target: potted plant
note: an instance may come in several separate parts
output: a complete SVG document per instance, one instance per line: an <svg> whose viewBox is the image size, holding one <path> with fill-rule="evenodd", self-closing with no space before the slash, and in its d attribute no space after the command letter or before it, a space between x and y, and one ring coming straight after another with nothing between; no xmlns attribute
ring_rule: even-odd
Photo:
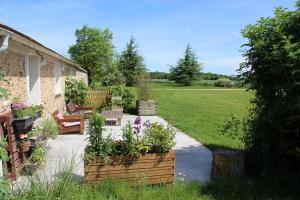
<svg viewBox="0 0 300 200"><path fill-rule="evenodd" d="M3 170L2 163L3 161L7 161L9 159L7 151L7 143L5 139L1 136L0 137L0 177L4 176L3 175Z"/></svg>
<svg viewBox="0 0 300 200"><path fill-rule="evenodd" d="M157 105L156 101L153 100L153 95L152 91L151 84L150 80L146 79L145 80L143 76L141 76L138 81L137 83L138 99L136 102L136 106L138 115L142 116L149 115L156 115L157 111Z"/></svg>
<svg viewBox="0 0 300 200"><path fill-rule="evenodd" d="M141 118L139 117L135 120L134 125L129 123L122 129L122 140L115 140L109 136L105 138L103 135L103 119L101 115L94 113L93 114L90 119L89 126L89 143L85 150L84 167L84 179L85 183L100 183L108 178L117 181L125 181L132 185L147 184L173 183L174 179L175 159L175 154L172 149L175 144L174 140L175 136L175 130L170 127L165 127L161 124L147 122L142 125ZM144 136L141 135L142 129L144 132Z"/></svg>
<svg viewBox="0 0 300 200"><path fill-rule="evenodd" d="M36 105L29 107L24 106L24 104L18 104L20 103L12 105L12 109L14 114L14 124L15 128L19 131L23 131L25 130L32 125L34 121L40 117L41 117L42 110L42 106L38 105Z"/></svg>

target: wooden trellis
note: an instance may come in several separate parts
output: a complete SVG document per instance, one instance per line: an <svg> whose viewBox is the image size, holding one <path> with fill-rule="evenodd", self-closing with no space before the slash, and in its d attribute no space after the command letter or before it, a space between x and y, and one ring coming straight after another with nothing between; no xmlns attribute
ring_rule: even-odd
<svg viewBox="0 0 300 200"><path fill-rule="evenodd" d="M108 88L103 88L105 89L88 90L86 99L86 103L88 106L101 107L110 100L111 94L111 90Z"/></svg>

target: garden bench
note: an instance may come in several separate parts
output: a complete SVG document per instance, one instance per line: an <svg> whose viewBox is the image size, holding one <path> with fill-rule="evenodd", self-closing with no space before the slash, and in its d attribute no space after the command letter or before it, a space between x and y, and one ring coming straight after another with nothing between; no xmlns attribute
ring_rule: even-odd
<svg viewBox="0 0 300 200"><path fill-rule="evenodd" d="M69 133L79 132L81 134L85 133L84 132L84 120L83 116L71 115L63 115L57 111L56 111L52 114L59 127L60 134L64 134Z"/></svg>

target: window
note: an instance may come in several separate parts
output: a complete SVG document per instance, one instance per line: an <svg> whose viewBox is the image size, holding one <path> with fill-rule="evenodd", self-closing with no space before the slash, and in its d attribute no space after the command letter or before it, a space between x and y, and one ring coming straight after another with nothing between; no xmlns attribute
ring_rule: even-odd
<svg viewBox="0 0 300 200"><path fill-rule="evenodd" d="M54 91L55 95L60 95L61 93L61 67L60 65L56 63L54 66L54 84L55 86Z"/></svg>

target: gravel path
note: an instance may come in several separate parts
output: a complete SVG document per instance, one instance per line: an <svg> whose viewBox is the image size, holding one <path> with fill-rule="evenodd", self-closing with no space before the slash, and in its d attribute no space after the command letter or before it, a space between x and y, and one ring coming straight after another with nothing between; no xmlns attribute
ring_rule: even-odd
<svg viewBox="0 0 300 200"><path fill-rule="evenodd" d="M204 182L210 180L211 161L212 157L211 151L195 140L179 130L177 130L176 137L176 144L175 148L176 154L176 180L197 180ZM68 163L71 158L74 158L76 167L74 173L75 177L82 181L83 175L83 152L87 142L87 134L81 135L71 134L73 135L60 135L54 140L49 140L48 143L50 149L47 155L47 165L40 171L48 177L53 176L58 168L64 163ZM121 136L121 126L106 126L106 133L110 134L117 139ZM142 116L142 122L149 120L152 122L156 121L167 125L167 122L159 116ZM122 127L129 121L133 122L136 116L132 115L124 115L122 122Z"/></svg>

